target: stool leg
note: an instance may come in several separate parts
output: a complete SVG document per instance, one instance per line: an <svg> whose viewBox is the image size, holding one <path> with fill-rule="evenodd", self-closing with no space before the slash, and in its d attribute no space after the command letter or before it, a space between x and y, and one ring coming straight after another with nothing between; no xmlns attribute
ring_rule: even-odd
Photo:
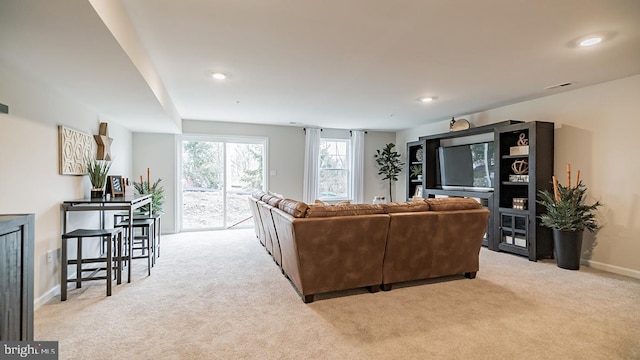
<svg viewBox="0 0 640 360"><path fill-rule="evenodd" d="M146 241L146 245L147 246L143 246L143 252L145 247L146 247L147 251L148 269L148 276L152 275L151 274L152 258L153 254L151 252L151 247L150 249L151 241L151 235L152 225L149 225L149 227L147 227L146 235L146 239L143 239L143 241ZM144 232L144 227L142 231Z"/></svg>
<svg viewBox="0 0 640 360"><path fill-rule="evenodd" d="M76 288L81 288L82 278L82 246L83 238L78 236L77 241L77 254L76 275Z"/></svg>
<svg viewBox="0 0 640 360"><path fill-rule="evenodd" d="M117 249L116 270L117 268L116 276L117 284L121 284L122 278L122 232L118 232L117 237L117 244L116 242Z"/></svg>
<svg viewBox="0 0 640 360"><path fill-rule="evenodd" d="M153 228L150 228L149 232L151 235L151 249L152 259L151 263L152 267L155 266L156 250L156 238L155 225L155 221L154 219L154 223L149 226Z"/></svg>
<svg viewBox="0 0 640 360"><path fill-rule="evenodd" d="M129 284L131 282L132 272L133 248L133 241L131 233L132 227L127 227L126 234L127 236L125 241L127 241L127 250L128 254L127 255L128 277L128 282Z"/></svg>
<svg viewBox="0 0 640 360"><path fill-rule="evenodd" d="M113 280L113 251L112 244L113 246L111 235L109 235L109 241L107 241L107 267L106 265L107 273L107 296L111 296L111 283Z"/></svg>
<svg viewBox="0 0 640 360"><path fill-rule="evenodd" d="M60 283L61 289L61 301L66 301L67 297L67 268L68 264L67 253L67 239L62 237L61 254L61 285Z"/></svg>
<svg viewBox="0 0 640 360"><path fill-rule="evenodd" d="M161 229L161 219L159 216L157 219L157 225L154 219L154 228L157 232L157 244L156 242L157 256L159 259L160 255L160 249Z"/></svg>

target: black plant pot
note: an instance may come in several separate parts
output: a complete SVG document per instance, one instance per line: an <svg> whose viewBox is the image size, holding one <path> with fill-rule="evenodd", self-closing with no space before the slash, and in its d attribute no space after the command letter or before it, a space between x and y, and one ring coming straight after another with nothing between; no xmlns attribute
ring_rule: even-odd
<svg viewBox="0 0 640 360"><path fill-rule="evenodd" d="M91 192L91 198L102 198L104 195L104 190L102 189L92 189Z"/></svg>
<svg viewBox="0 0 640 360"><path fill-rule="evenodd" d="M557 262L557 266L564 269L575 270L579 270L580 265L583 231L568 231L553 229L553 233L554 245L556 253Z"/></svg>

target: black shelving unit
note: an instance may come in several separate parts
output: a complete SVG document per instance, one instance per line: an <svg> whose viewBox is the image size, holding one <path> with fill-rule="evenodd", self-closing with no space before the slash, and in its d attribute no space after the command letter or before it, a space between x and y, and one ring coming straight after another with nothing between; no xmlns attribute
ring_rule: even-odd
<svg viewBox="0 0 640 360"><path fill-rule="evenodd" d="M539 216L544 210L536 201L538 191L542 189L552 190L551 182L554 164L554 124L550 122L544 122L536 121L496 128L495 144L496 154L498 159L496 173L500 177L494 190L499 220L495 222L495 231L497 244L499 250L527 256L532 261L542 258L548 258L553 257L553 246L551 230L540 225ZM527 181L512 181L511 177L518 175L514 173L512 166L515 161L526 161L528 166ZM528 154L510 155L511 147L516 146L522 135L528 140ZM514 199L520 199L526 203L526 209L514 209Z"/></svg>
<svg viewBox="0 0 640 360"><path fill-rule="evenodd" d="M424 197L424 172L425 166L424 141L419 140L407 143L406 152L405 170L406 178L406 199L410 201L415 194L416 196L417 189L420 189L420 194ZM411 168L415 166L419 167L423 170L423 174L420 178L411 175Z"/></svg>

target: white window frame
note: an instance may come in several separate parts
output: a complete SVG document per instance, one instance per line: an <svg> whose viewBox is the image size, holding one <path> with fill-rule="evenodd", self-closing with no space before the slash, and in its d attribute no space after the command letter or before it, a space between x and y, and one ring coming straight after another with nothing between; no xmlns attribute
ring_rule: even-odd
<svg viewBox="0 0 640 360"><path fill-rule="evenodd" d="M263 191L269 190L269 178L268 174L269 164L269 138L260 136L240 136L226 135L204 134L185 134L176 136L175 141L176 171L175 189L176 197L176 202L174 205L176 217L176 229L180 232L218 230L226 228L226 219L225 226L212 228L190 229L183 229L182 219L183 215L182 180L183 175L182 172L182 145L184 141L200 141L221 142L225 144L222 150L226 152L226 143L239 143L262 144L265 150L263 168L264 187ZM225 174L223 191L227 192L227 176L225 170ZM226 159L226 153L223 154L224 167L227 168ZM224 206L225 215L227 210L226 198L223 206Z"/></svg>
<svg viewBox="0 0 640 360"><path fill-rule="evenodd" d="M345 168L326 169L321 167L321 161L318 162L318 191L317 191L319 200L326 201L335 202L348 200L352 200L353 197L351 185L351 179L353 175L353 170L351 167L352 163L351 159L353 155L352 153L351 140L350 138L341 138L331 137L329 138L321 138L321 145L326 142L342 142L346 144L346 151ZM321 196L320 189L320 185L321 179L320 175L323 170L347 170L347 177L346 181L347 185L347 197L325 197Z"/></svg>

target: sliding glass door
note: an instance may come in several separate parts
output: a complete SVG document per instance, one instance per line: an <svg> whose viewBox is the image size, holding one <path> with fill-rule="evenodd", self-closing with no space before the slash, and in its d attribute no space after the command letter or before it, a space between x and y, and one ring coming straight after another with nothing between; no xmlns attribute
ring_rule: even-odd
<svg viewBox="0 0 640 360"><path fill-rule="evenodd" d="M258 138L244 138L184 137L181 145L181 229L186 230L203 230L253 226L250 210L248 204L247 197L252 191L266 189L265 177L266 161L266 139Z"/></svg>

